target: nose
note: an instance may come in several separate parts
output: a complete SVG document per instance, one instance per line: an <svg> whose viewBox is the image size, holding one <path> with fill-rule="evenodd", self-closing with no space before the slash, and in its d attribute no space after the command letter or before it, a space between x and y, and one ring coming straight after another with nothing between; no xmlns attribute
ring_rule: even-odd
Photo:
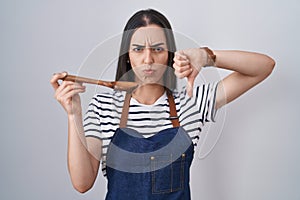
<svg viewBox="0 0 300 200"><path fill-rule="evenodd" d="M152 53L152 49L150 48L146 48L144 52L145 56L144 54L144 63L147 64L153 64L154 62L153 56Z"/></svg>

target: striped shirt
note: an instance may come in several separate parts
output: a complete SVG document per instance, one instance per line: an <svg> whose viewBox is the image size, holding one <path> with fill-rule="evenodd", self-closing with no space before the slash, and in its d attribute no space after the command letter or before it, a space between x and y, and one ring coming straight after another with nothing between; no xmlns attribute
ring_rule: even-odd
<svg viewBox="0 0 300 200"><path fill-rule="evenodd" d="M108 93L95 94L90 103L84 119L84 129L86 137L95 137L102 140L102 170L105 177L106 175L106 157L107 149L111 139L119 125L121 117L122 109L126 92L115 91ZM196 146L202 129L206 122L214 121L216 111L215 106L216 89L217 83L210 83L199 86L194 89L194 93L191 99L187 94L185 88L180 91L173 92L174 99L180 124L186 131L192 140L194 145ZM128 116L127 127L137 130L140 133L145 137L149 137L162 130L172 127L172 123L169 119L170 111L166 91L154 104L148 105L142 104L133 98L131 98Z"/></svg>

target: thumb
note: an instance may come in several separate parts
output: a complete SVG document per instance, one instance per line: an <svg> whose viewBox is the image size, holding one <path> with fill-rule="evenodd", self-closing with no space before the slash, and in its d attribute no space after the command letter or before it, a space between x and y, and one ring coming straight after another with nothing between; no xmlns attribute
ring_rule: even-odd
<svg viewBox="0 0 300 200"><path fill-rule="evenodd" d="M189 77L187 81L187 93L189 97L192 97L193 95L193 89L194 85L195 77Z"/></svg>

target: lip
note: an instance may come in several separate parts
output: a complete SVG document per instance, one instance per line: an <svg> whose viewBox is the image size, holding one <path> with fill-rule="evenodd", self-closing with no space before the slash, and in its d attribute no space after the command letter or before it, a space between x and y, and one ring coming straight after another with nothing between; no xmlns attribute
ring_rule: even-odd
<svg viewBox="0 0 300 200"><path fill-rule="evenodd" d="M148 75L152 75L155 71L151 69L147 69L149 70L143 70L144 73Z"/></svg>

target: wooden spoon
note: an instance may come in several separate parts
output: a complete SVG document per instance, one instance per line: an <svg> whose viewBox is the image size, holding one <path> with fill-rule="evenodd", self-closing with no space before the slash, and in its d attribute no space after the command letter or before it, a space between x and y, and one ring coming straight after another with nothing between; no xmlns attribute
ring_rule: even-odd
<svg viewBox="0 0 300 200"><path fill-rule="evenodd" d="M94 84L103 86L111 88L117 90L126 91L130 91L136 88L139 85L135 82L121 81L105 81L92 79L78 76L72 75L67 74L66 76L62 78L62 80L69 81L79 82L84 83Z"/></svg>

